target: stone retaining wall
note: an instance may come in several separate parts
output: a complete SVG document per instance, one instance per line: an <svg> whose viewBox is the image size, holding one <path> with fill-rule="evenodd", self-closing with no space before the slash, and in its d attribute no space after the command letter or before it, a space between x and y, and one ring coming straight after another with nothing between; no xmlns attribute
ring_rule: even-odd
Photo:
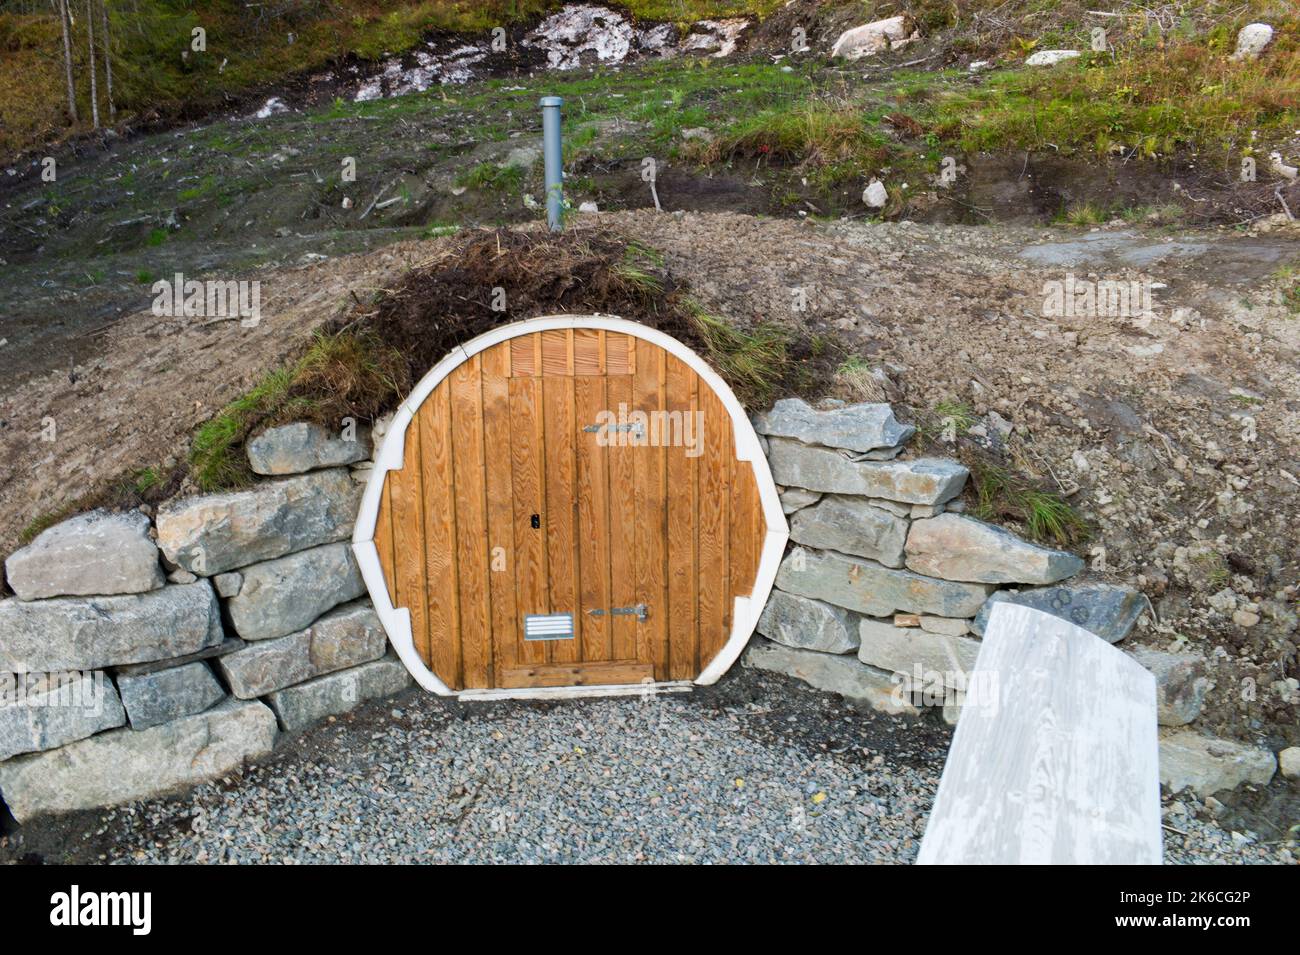
<svg viewBox="0 0 1300 955"><path fill-rule="evenodd" d="M128 802L229 774L272 750L279 732L291 732L412 684L409 675L389 648L348 544L363 485L372 467L368 435L345 442L314 425L296 424L268 430L248 443L250 465L267 479L246 490L180 499L153 514L91 512L51 527L5 562L13 597L0 600L0 796L20 822L38 814ZM790 524L791 543L743 664L789 674L815 686L899 715L938 705L954 720L991 604L1005 599L1056 613L1116 644L1129 634L1148 604L1138 591L1111 583L1079 579L1084 563L1071 553L1035 545L964 513L960 497L969 475L955 460L901 456L913 432L885 404L811 406L791 398L756 419ZM1272 778L1273 753L1191 732L1209 684L1200 657L1141 649L1133 654L1158 677L1163 781L1204 792Z"/></svg>
<svg viewBox="0 0 1300 955"><path fill-rule="evenodd" d="M791 543L743 664L783 673L889 713L916 713L925 706L941 707L949 723L958 717L991 606L1001 601L1020 603L1062 617L1117 645L1126 639L1149 606L1144 594L1128 586L1084 578L1085 563L1073 554L1036 545L966 514L960 496L969 477L966 467L945 458L900 458L914 430L898 422L887 404L828 405L819 410L789 398L754 421L767 443L769 460L790 525ZM1271 778L1278 761L1269 750L1207 737L1186 728L1200 713L1210 685L1203 657L1136 647L1130 653L1156 676L1162 781L1175 790L1190 787L1206 794L1244 782L1265 783Z"/></svg>
<svg viewBox="0 0 1300 955"><path fill-rule="evenodd" d="M390 650L348 544L370 462L369 436L343 442L314 425L298 424L269 430L248 444L253 471L271 476L247 490L181 499L162 506L152 518L142 512L81 514L47 530L5 562L13 598L0 600L0 796L20 822L40 813L97 807L142 798L229 774L272 750L279 732L295 732L371 698L395 693L412 683L405 668Z"/></svg>

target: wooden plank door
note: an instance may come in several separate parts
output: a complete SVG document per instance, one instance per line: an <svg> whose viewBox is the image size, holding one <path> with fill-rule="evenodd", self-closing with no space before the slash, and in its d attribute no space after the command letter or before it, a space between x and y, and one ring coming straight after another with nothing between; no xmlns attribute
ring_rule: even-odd
<svg viewBox="0 0 1300 955"><path fill-rule="evenodd" d="M432 671L451 689L582 685L694 679L722 648L730 634L733 600L752 591L764 528L752 467L735 459L734 432L724 404L686 362L644 339L593 328L528 333L487 348L453 369L421 405L407 433L404 467L387 475L375 539L393 603L410 609L416 650Z"/></svg>

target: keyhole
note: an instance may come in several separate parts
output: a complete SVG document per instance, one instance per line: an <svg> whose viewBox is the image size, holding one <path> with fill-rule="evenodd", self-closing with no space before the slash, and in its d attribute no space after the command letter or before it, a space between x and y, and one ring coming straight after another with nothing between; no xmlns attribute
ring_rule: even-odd
<svg viewBox="0 0 1300 955"><path fill-rule="evenodd" d="M530 520L531 527L534 529L540 529L540 515L535 513L531 515Z"/></svg>

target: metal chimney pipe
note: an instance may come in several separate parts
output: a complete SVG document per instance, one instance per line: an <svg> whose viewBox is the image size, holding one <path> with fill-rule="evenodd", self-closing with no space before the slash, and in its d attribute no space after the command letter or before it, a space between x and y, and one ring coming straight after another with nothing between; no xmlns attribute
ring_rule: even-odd
<svg viewBox="0 0 1300 955"><path fill-rule="evenodd" d="M543 116L544 174L545 178L547 221L551 231L560 231L562 227L563 189L561 128L561 114L562 98L557 96L546 96L540 100Z"/></svg>

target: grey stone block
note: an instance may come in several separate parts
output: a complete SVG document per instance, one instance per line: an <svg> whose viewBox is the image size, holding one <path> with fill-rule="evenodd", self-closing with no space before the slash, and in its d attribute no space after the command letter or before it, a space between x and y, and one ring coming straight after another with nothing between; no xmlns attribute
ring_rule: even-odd
<svg viewBox="0 0 1300 955"><path fill-rule="evenodd" d="M757 631L775 642L791 647L838 654L852 652L858 645L857 616L849 611L820 601L773 589L757 624Z"/></svg>
<svg viewBox="0 0 1300 955"><path fill-rule="evenodd" d="M1199 795L1208 796L1220 791L1234 789L1243 783L1268 784L1276 770L1276 756L1269 750L1233 741L1207 737L1190 730L1161 730L1159 742L1159 770L1161 783L1175 793L1189 788Z"/></svg>
<svg viewBox="0 0 1300 955"><path fill-rule="evenodd" d="M855 461L839 450L805 445L790 439L771 438L769 450L769 462L775 482L788 487L799 487L815 491L880 498L911 504L935 504L942 503L960 494L969 472L963 465L945 459L927 458L903 461Z"/></svg>
<svg viewBox="0 0 1300 955"><path fill-rule="evenodd" d="M241 589L243 580L242 574L236 571L231 571L216 575L212 578L215 589L220 597L229 598L237 595Z"/></svg>
<svg viewBox="0 0 1300 955"><path fill-rule="evenodd" d="M966 689L978 655L980 642L970 637L940 635L909 627L897 627L888 622L864 620L860 623L860 645L857 657L864 663L911 677L918 685L937 684L942 674L942 685L956 689Z"/></svg>
<svg viewBox="0 0 1300 955"><path fill-rule="evenodd" d="M377 616L368 602L359 601L339 608L322 617L306 630L275 639L255 642L238 652L222 658L219 664L234 696L241 698L255 698L327 673L359 665L383 657L387 645L386 636Z"/></svg>
<svg viewBox="0 0 1300 955"><path fill-rule="evenodd" d="M303 473L321 468L347 465L370 458L370 443L368 431L363 428L357 429L354 438L350 440L317 424L308 422L297 422L267 429L247 442L246 452L252 471L262 475L285 475Z"/></svg>
<svg viewBox="0 0 1300 955"><path fill-rule="evenodd" d="M30 602L14 599L0 600L0 672L29 672L100 669L105 667L175 657L219 644L224 637L218 603L207 580L187 585L171 585L143 594L100 597L62 597Z"/></svg>
<svg viewBox="0 0 1300 955"><path fill-rule="evenodd" d="M333 468L283 480L264 482L249 490L189 498L162 506L157 515L158 546L169 561L201 576L209 576L318 545L344 540L351 535L362 491L351 479L347 468Z"/></svg>
<svg viewBox="0 0 1300 955"><path fill-rule="evenodd" d="M24 823L41 814L103 807L163 794L240 770L246 761L270 753L277 734L276 721L271 711L259 701L229 701L212 709L142 731L119 729L102 733L49 752L20 756L0 763L0 792L16 819Z"/></svg>
<svg viewBox="0 0 1300 955"><path fill-rule="evenodd" d="M117 677L117 686L131 726L135 730L142 730L203 711L222 700L227 695L206 662L200 661L143 674Z"/></svg>
<svg viewBox="0 0 1300 955"><path fill-rule="evenodd" d="M244 568L240 593L226 601L230 619L239 636L247 640L264 640L286 635L306 627L327 611L339 604L361 596L367 591L350 546L343 542L321 546Z"/></svg>
<svg viewBox="0 0 1300 955"><path fill-rule="evenodd" d="M829 495L814 505L798 511L790 520L790 539L806 546L869 558L890 567L900 567L903 562L903 550L908 531L908 521L856 498Z"/></svg>
<svg viewBox="0 0 1300 955"><path fill-rule="evenodd" d="M116 689L102 671L89 672L68 671L57 673L0 673L0 762L19 754L50 750L106 730L122 726L125 716Z"/></svg>
<svg viewBox="0 0 1300 955"><path fill-rule="evenodd" d="M891 569L870 561L827 552L818 552L796 547L783 559L775 585L783 591L817 599L871 616L884 617L903 612L950 617L972 617L984 602L991 588L983 584L958 583L922 576L906 570Z"/></svg>
<svg viewBox="0 0 1300 955"><path fill-rule="evenodd" d="M907 697L906 687L891 674L864 664L851 655L836 655L789 647L763 640L750 643L742 662L744 666L766 670L794 677L817 689L838 694L848 699L867 704L874 709L891 714L914 714L918 712Z"/></svg>
<svg viewBox="0 0 1300 955"><path fill-rule="evenodd" d="M1079 572L1084 566L1082 559L1067 552L1043 547L1025 541L1006 530L959 514L941 514L935 517L913 521L906 543L906 566L916 572L950 580L991 583L1050 584Z"/></svg>
<svg viewBox="0 0 1300 955"><path fill-rule="evenodd" d="M1175 654L1147 648L1135 648L1128 652L1156 677L1158 724L1165 726L1181 726L1192 722L1201 712L1210 683L1205 674L1205 659L1197 654Z"/></svg>
<svg viewBox="0 0 1300 955"><path fill-rule="evenodd" d="M919 624L922 630L931 633L950 636L962 636L970 632L970 621L965 619L940 617L925 615L919 617Z"/></svg>
<svg viewBox="0 0 1300 955"><path fill-rule="evenodd" d="M754 424L757 432L772 437L792 438L804 443L862 452L880 448L893 448L908 440L915 432L915 427L897 422L890 405L886 403L862 403L817 410L798 397L778 400L771 410L756 416Z"/></svg>
<svg viewBox="0 0 1300 955"><path fill-rule="evenodd" d="M789 515L818 501L822 495L802 488L790 488L781 491L779 497L784 515Z"/></svg>
<svg viewBox="0 0 1300 955"><path fill-rule="evenodd" d="M997 602L1006 601L1030 607L1059 617L1086 629L1112 644L1119 642L1130 633L1148 603L1142 593L1129 587L1104 583L1077 583L1014 591L1001 590L994 592L973 621L972 629L982 636L992 608Z"/></svg>
<svg viewBox="0 0 1300 955"><path fill-rule="evenodd" d="M28 545L13 553L4 563L9 586L20 599L30 600L60 596L112 595L142 593L160 588L166 583L156 546L149 536L150 520L138 511L115 514L97 509L64 521L45 530Z"/></svg>
<svg viewBox="0 0 1300 955"><path fill-rule="evenodd" d="M410 674L394 655L360 666L326 675L270 694L266 699L286 732L296 732L332 715L337 715L349 711L364 701L397 693L412 684Z"/></svg>

